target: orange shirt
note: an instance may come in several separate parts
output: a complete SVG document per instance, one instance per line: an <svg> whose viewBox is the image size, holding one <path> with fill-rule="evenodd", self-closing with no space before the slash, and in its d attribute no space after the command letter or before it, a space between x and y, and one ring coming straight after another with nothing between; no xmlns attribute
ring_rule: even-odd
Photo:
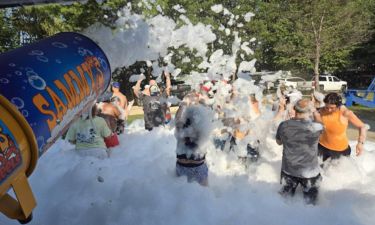
<svg viewBox="0 0 375 225"><path fill-rule="evenodd" d="M322 121L324 126L324 130L320 137L319 143L323 146L331 150L338 151L343 151L347 149L349 144L349 141L346 133L348 125L348 122L344 123L346 122L341 121L341 112L342 111L338 110L335 112L333 112L329 114L324 115L321 115Z"/></svg>

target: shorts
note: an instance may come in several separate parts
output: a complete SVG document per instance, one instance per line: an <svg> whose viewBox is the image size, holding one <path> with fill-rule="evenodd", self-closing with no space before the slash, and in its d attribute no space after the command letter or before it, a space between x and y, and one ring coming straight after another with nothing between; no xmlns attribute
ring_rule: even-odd
<svg viewBox="0 0 375 225"><path fill-rule="evenodd" d="M189 182L191 182L195 181L201 184L207 182L208 178L208 168L206 163L204 163L195 167L190 167L182 166L181 164L177 163L176 164L176 172L177 176L187 176L188 183Z"/></svg>
<svg viewBox="0 0 375 225"><path fill-rule="evenodd" d="M282 171L281 174L281 178L280 182L283 186L279 193L284 196L291 195L289 196L294 196L296 190L298 185L302 185L303 195L305 200L307 204L311 204L315 205L317 203L318 197L319 187L322 180L322 178L320 174L314 177L310 178L305 178L295 177L286 173Z"/></svg>
<svg viewBox="0 0 375 225"><path fill-rule="evenodd" d="M323 161L325 161L330 158L333 159L337 159L341 157L342 156L350 156L351 152L351 147L349 146L343 151L337 151L329 149L325 147L319 143L318 146L318 154L321 158L322 156Z"/></svg>

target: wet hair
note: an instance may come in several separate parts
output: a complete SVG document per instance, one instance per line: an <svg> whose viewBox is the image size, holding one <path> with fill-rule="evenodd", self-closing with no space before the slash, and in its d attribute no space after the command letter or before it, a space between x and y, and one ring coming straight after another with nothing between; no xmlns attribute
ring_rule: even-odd
<svg viewBox="0 0 375 225"><path fill-rule="evenodd" d="M340 106L342 105L342 98L339 94L335 93L330 93L326 95L323 101L324 101L325 104L333 104L339 107Z"/></svg>
<svg viewBox="0 0 375 225"><path fill-rule="evenodd" d="M91 109L92 117L95 117L96 116L98 111L98 106L97 108L96 104L94 104Z"/></svg>
<svg viewBox="0 0 375 225"><path fill-rule="evenodd" d="M295 104L294 109L296 112L297 113L310 113L311 111L312 106L311 105L309 100L305 99L302 99L298 100Z"/></svg>

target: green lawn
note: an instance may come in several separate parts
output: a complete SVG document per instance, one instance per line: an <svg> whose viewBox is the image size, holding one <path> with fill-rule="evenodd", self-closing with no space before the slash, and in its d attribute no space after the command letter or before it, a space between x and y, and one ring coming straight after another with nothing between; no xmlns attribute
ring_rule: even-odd
<svg viewBox="0 0 375 225"><path fill-rule="evenodd" d="M139 114L137 115L130 115L127 120L127 123L130 124L135 120L138 119L143 119L144 115L143 117L143 114Z"/></svg>
<svg viewBox="0 0 375 225"><path fill-rule="evenodd" d="M365 106L358 105L354 105L348 108L353 111L364 111L372 113L375 113L375 108L369 108Z"/></svg>

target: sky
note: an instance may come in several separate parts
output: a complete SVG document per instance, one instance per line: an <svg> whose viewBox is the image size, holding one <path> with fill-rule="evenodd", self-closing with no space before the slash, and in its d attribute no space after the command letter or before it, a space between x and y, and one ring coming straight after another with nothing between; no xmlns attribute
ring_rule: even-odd
<svg viewBox="0 0 375 225"><path fill-rule="evenodd" d="M273 130L269 123L272 113L266 104L259 106L264 113L260 118L255 118L250 108L249 112L252 123L242 125L253 127L253 137L262 139L262 144L259 161L246 166L238 161L236 155L225 153L215 148L212 144L207 146L207 162L209 170L209 187L203 187L196 183L188 183L184 177L176 177L175 172L176 144L173 125L154 129L151 132L144 130L143 120L136 120L126 128L125 133L120 136L120 146L113 148L110 158L101 160L90 156L82 157L75 152L74 146L60 139L40 158L36 169L29 179L38 204L34 211L34 220L29 224L42 225L88 225L147 224L174 225L178 224L233 225L245 224L326 225L373 225L375 220L375 163L375 142L366 142L364 155L357 157L353 155L327 164L322 170L323 181L321 185L318 206L305 205L299 190L294 198L284 198L279 195L282 148L275 143ZM210 25L198 24L193 25L184 15L185 10L180 6L172 7L180 13L185 25L176 27L176 22L167 17L159 15L146 20L142 16L131 13L130 6L119 11L120 17L114 30L95 24L83 33L97 42L107 55L111 63L112 71L118 67L131 65L138 60L146 60L154 69L156 78L162 69L153 61L161 55L168 64L167 69L171 72L179 70L170 61L173 56L168 51L168 47L184 46L197 50L196 54L204 59L198 67L208 69L205 73L193 72L189 75L191 84L196 84L205 79L214 79L221 75L228 76L234 71L237 54L227 55L219 50L208 56L207 45L217 39ZM255 59L240 64L239 74L241 78L234 85L243 96L256 92L258 99L267 98L254 83L246 79L246 71L255 71ZM230 24L224 24L220 29L235 37L233 43L229 43L235 53L242 49L249 54L253 52L247 45L255 39L242 40L229 29ZM228 109L240 114L242 109L248 106L248 101L238 98L236 104L230 105ZM226 97L225 86L219 86L219 93L216 105L224 102ZM233 15L221 5L211 7L214 12L229 15ZM0 215L0 224L19 224ZM242 15L248 23L254 15L250 12ZM232 16L231 24L235 23L237 14ZM355 140L351 140L350 144L355 150ZM267 76L266 80L272 80L276 77ZM138 74L134 74L133 79L137 79ZM190 63L188 57L185 63Z"/></svg>

